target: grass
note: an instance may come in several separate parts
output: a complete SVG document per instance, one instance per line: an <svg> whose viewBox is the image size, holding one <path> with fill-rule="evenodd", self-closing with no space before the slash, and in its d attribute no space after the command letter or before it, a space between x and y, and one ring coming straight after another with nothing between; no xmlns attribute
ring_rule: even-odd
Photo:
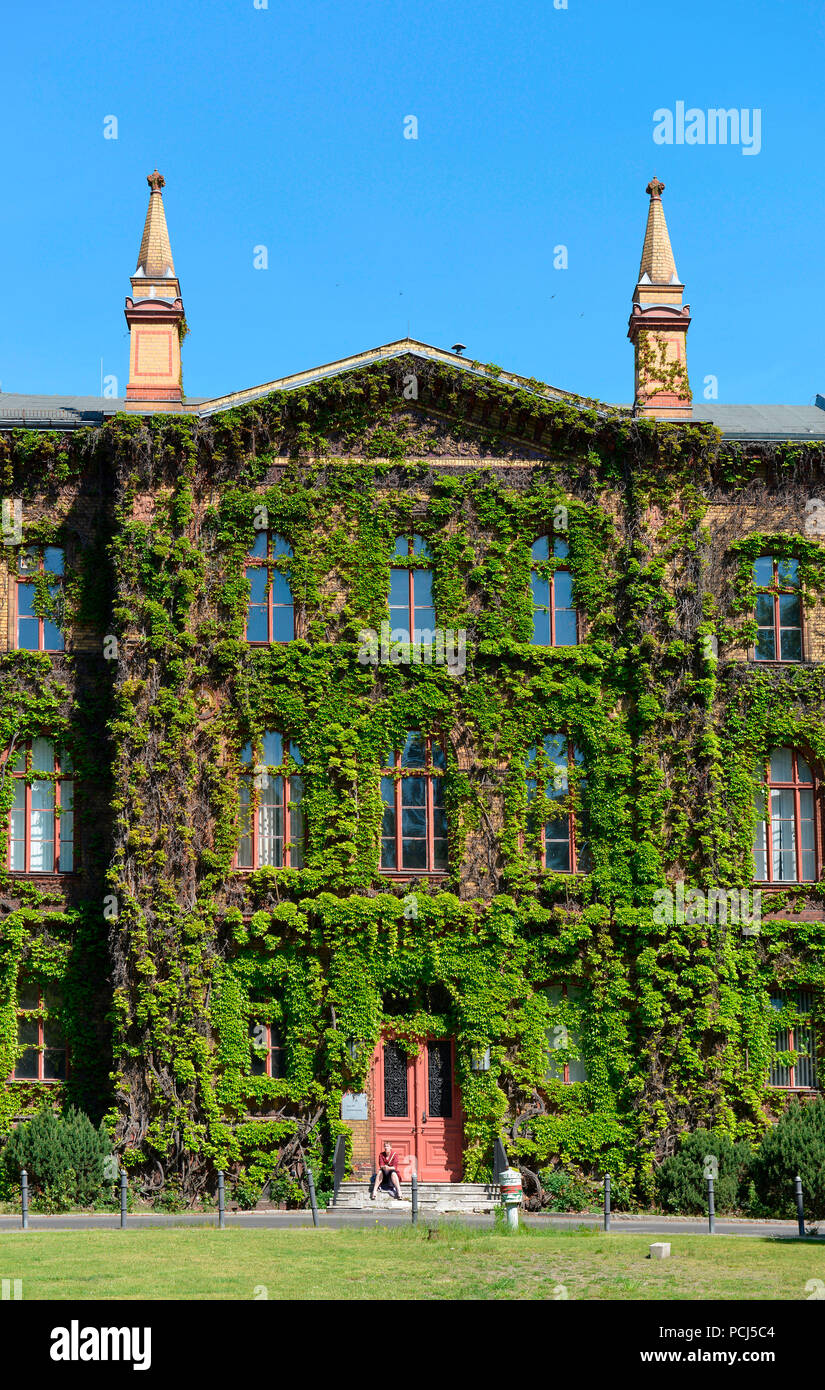
<svg viewBox="0 0 825 1390"><path fill-rule="evenodd" d="M650 1236L523 1231L514 1236L444 1223L430 1234L427 1228L335 1230L212 1230L172 1227L163 1230L30 1232L0 1235L0 1277L23 1280L23 1300L156 1299L385 1300L390 1289L394 1298L413 1300L715 1300L807 1300L807 1281L825 1279L825 1242L715 1236L672 1236L670 1260L647 1260Z"/></svg>

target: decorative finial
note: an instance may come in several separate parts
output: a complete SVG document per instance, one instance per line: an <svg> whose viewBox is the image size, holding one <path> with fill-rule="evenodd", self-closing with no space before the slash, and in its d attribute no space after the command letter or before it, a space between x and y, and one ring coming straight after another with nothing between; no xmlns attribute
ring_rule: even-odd
<svg viewBox="0 0 825 1390"><path fill-rule="evenodd" d="M151 189L152 193L160 192L165 185L165 180L156 167L154 172L146 178Z"/></svg>
<svg viewBox="0 0 825 1390"><path fill-rule="evenodd" d="M653 179L647 186L645 191L653 198L660 199L662 193L665 189L665 185L654 176Z"/></svg>

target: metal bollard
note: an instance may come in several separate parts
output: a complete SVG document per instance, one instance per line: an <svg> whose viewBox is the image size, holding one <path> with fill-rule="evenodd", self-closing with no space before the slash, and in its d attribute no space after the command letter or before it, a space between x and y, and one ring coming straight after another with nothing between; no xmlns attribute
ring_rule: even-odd
<svg viewBox="0 0 825 1390"><path fill-rule="evenodd" d="M128 1182L126 1170L121 1170L120 1177L120 1226L122 1230L126 1227Z"/></svg>
<svg viewBox="0 0 825 1390"><path fill-rule="evenodd" d="M709 1231L710 1235L715 1233L715 1216L714 1193L714 1179L709 1177L707 1180L708 1208Z"/></svg>
<svg viewBox="0 0 825 1390"><path fill-rule="evenodd" d="M804 1202L801 1175L796 1175L794 1182L798 1224L798 1233L800 1237L805 1237Z"/></svg>
<svg viewBox="0 0 825 1390"><path fill-rule="evenodd" d="M219 1170L217 1175L218 1181L218 1223L219 1229L225 1229L225 1183L223 1170Z"/></svg>
<svg viewBox="0 0 825 1390"><path fill-rule="evenodd" d="M506 1212L507 1229L511 1231L518 1230L519 1221L518 1212L522 1197L522 1181L520 1171L512 1168L508 1168L500 1174L499 1183L502 1203Z"/></svg>
<svg viewBox="0 0 825 1390"><path fill-rule="evenodd" d="M605 1232L610 1231L611 1207L611 1179L610 1174L606 1174L604 1180L604 1228Z"/></svg>
<svg viewBox="0 0 825 1390"><path fill-rule="evenodd" d="M29 1210L28 1185L28 1176L26 1170L22 1168L21 1173L21 1197L22 1219L22 1229L28 1230Z"/></svg>
<svg viewBox="0 0 825 1390"><path fill-rule="evenodd" d="M310 1201L312 1210L313 1222L314 1226L318 1227L318 1212L313 1174L311 1167L307 1164L306 1169L308 1181Z"/></svg>
<svg viewBox="0 0 825 1390"><path fill-rule="evenodd" d="M417 1224L418 1220L418 1182L417 1175L414 1171L411 1175L411 1195L412 1217L412 1224Z"/></svg>

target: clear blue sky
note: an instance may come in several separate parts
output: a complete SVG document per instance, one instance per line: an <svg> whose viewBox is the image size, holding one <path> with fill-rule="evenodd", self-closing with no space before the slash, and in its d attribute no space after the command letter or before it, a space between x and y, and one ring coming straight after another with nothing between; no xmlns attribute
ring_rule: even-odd
<svg viewBox="0 0 825 1390"><path fill-rule="evenodd" d="M307 0L255 9L252 0L145 0L139 5L41 1L4 12L3 195L0 205L0 381L3 391L98 394L101 357L125 390L129 341L122 312L148 201L147 175L156 164L166 178L165 205L190 331L183 351L186 393L204 397L254 385L410 334L435 345L468 344L468 356L610 401L631 400L632 352L625 333L643 238L649 178L660 176L676 262L693 314L687 357L697 399L706 373L718 376L720 402L807 402L825 389L824 233L825 6L812 0L699 0L673 5L652 0L569 0L565 11L544 0ZM653 144L653 112L682 100L688 107L760 109L763 147L755 157L734 146ZM568 246L569 269L553 269L553 246ZM254 246L268 247L269 270L253 269ZM103 139L105 116L118 119L118 140ZM418 140L402 136L407 114L418 119Z"/></svg>

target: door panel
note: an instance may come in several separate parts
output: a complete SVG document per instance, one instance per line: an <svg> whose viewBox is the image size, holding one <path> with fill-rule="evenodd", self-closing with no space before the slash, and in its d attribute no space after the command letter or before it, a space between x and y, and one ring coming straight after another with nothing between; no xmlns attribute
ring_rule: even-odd
<svg viewBox="0 0 825 1390"><path fill-rule="evenodd" d="M385 1038L378 1045L372 1061L373 1135L375 1158L386 1140L398 1150L402 1182L407 1180L405 1156L416 1159L418 1178L423 1181L460 1181L462 1169L463 1130L460 1097L455 1081L455 1051L452 1039L432 1039L422 1043L417 1056L409 1059L399 1045L390 1038Z"/></svg>

